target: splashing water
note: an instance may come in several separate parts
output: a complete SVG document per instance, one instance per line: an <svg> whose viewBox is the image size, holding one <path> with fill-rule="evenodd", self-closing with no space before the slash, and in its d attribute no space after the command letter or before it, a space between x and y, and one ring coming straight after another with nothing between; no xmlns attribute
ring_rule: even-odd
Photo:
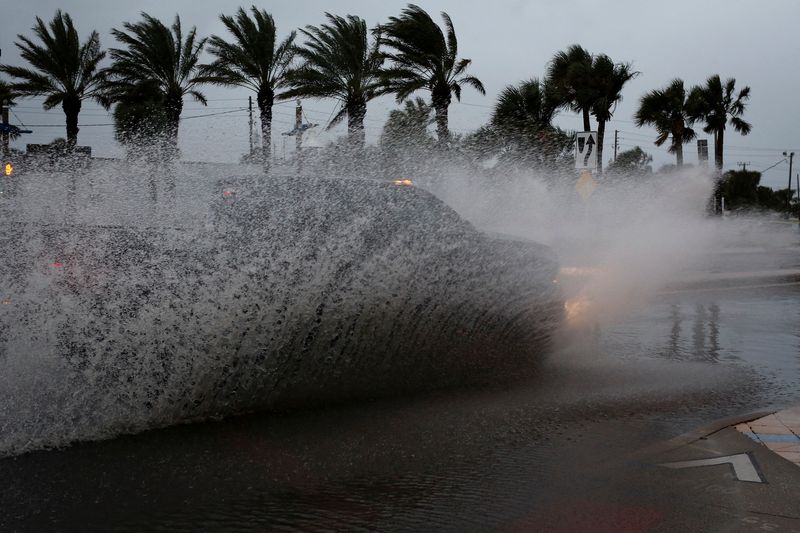
<svg viewBox="0 0 800 533"><path fill-rule="evenodd" d="M552 283L557 266L542 246L488 238L440 201L418 187L384 182L306 178L233 178L207 181L218 169L187 166L138 172L123 164L85 172L29 174L19 190L1 206L7 230L0 238L0 275L6 304L0 307L0 455L255 409L291 406L496 379L520 373L540 356L561 316L559 289Z"/></svg>
<svg viewBox="0 0 800 533"><path fill-rule="evenodd" d="M712 190L712 177L695 169L663 176L644 176L624 180L598 179L598 187L587 201L582 201L573 187L575 179L569 177L557 182L523 174L513 175L500 184L466 183L453 178L438 185L436 193L477 226L497 233L546 244L555 251L561 264L558 280L569 299L566 303L567 319L580 324L607 324L622 318L642 304L657 291L703 260L709 249L721 246L726 229L716 220L706 215L706 204Z"/></svg>

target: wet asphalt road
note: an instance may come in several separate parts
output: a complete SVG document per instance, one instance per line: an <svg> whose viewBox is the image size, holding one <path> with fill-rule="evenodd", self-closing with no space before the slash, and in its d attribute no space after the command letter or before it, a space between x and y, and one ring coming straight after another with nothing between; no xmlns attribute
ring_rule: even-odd
<svg viewBox="0 0 800 533"><path fill-rule="evenodd" d="M224 421L184 426L0 460L0 531L56 530L185 531L208 530L231 531L539 531L749 531L767 524L774 532L800 529L800 500L785 488L800 485L795 472L762 457L772 480L757 499L722 466L689 473L659 468L660 455L642 452L682 433L724 417L758 409L800 404L800 288L794 283L767 288L675 292L661 295L618 325L571 334L544 363L534 381L490 388L440 392L409 398L388 399L298 413L250 415ZM745 441L721 440L716 452L735 451L749 444ZM763 514L754 502L772 502Z"/></svg>

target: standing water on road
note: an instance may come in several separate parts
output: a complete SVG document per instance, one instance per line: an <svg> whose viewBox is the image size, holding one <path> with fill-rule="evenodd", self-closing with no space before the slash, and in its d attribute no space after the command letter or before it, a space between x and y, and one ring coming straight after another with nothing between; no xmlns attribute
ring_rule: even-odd
<svg viewBox="0 0 800 533"><path fill-rule="evenodd" d="M181 169L169 186L126 174L122 169L92 171L91 186L77 184L72 193L58 172L27 180L1 208L13 231L2 236L5 283L1 390L4 455L253 410L351 402L319 411L255 415L220 423L203 423L54 452L29 453L1 465L9 486L2 506L28 513L16 494L60 495L49 511L68 518L88 501L106 501L111 521L146 530L161 524L225 524L366 527L430 525L431 511L469 525L512 519L536 497L549 499L567 489L554 480L592 455L582 448L628 449L724 415L798 400L797 287L744 289L725 275L794 269L794 233L752 230L755 224L706 218L699 200L710 188L705 177L686 175L659 189L659 209L649 206L644 187L610 185L584 204L558 184L519 175L501 185L419 179L412 188L379 181L273 178L267 182L206 169ZM94 478L107 476L115 488L103 495L68 472L54 480L43 474L62 454ZM470 383L483 388L365 403L352 400ZM161 485L142 464L168 464L173 481ZM468 505L502 490L508 497L491 508ZM148 498L129 491L131 475L150 489ZM770 261L743 242L742 235L770 249ZM40 193L62 187L65 201ZM566 321L554 344L548 339L562 319Z"/></svg>

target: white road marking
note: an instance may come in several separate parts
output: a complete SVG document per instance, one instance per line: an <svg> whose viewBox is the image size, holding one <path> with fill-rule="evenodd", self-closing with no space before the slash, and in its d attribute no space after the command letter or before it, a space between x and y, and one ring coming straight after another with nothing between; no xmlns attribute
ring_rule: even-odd
<svg viewBox="0 0 800 533"><path fill-rule="evenodd" d="M663 463L659 465L665 467L675 469L689 468L725 464L730 464L733 469L735 477L739 480L749 482L764 483L765 481L756 469L749 455L744 452L739 454L703 459L686 461Z"/></svg>

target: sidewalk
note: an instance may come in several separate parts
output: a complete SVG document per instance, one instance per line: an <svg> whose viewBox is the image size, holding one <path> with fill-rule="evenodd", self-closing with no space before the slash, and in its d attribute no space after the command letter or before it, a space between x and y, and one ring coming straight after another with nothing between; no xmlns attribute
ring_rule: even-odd
<svg viewBox="0 0 800 533"><path fill-rule="evenodd" d="M800 467L800 406L775 413L752 421L739 424L735 426L737 430L784 458Z"/></svg>

